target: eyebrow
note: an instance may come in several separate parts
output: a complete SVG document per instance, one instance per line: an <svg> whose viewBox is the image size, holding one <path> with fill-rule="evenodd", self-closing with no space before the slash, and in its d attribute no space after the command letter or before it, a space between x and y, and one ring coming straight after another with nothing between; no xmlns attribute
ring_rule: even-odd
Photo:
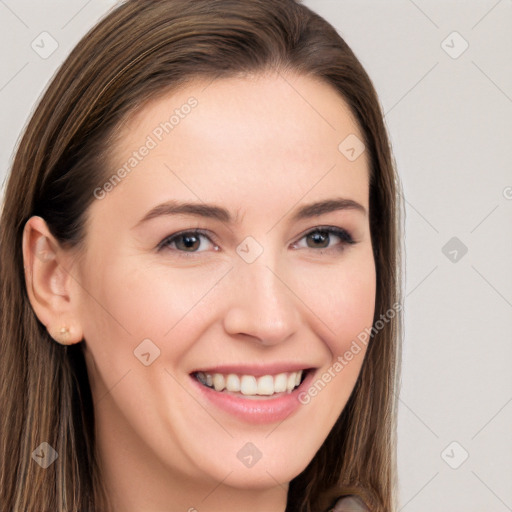
<svg viewBox="0 0 512 512"><path fill-rule="evenodd" d="M238 214L234 218L227 209L213 204L184 202L174 200L170 200L156 206L146 213L142 219L138 221L134 228L150 220L161 216L180 215L190 215L205 218L209 218L232 224L238 222ZM300 207L293 215L291 219L292 222L323 215L331 212L343 210L353 210L358 211L366 215L367 212L364 206L354 200L345 198L333 198L316 202Z"/></svg>

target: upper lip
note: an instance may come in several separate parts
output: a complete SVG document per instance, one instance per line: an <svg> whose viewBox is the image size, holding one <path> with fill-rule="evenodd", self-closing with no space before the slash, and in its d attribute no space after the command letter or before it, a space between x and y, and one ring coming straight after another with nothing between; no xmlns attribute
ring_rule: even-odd
<svg viewBox="0 0 512 512"><path fill-rule="evenodd" d="M312 365L305 363L274 363L270 364L261 365L247 364L226 364L208 367L199 368L191 372L192 374L202 372L204 373L215 374L213 373L226 374L251 375L257 377L268 375L276 375L282 373L296 372L302 370L307 370L312 369Z"/></svg>

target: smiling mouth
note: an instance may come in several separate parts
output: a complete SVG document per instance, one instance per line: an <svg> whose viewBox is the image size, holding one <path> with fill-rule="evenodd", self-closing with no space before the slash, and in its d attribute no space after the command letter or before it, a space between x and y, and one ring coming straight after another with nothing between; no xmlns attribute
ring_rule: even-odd
<svg viewBox="0 0 512 512"><path fill-rule="evenodd" d="M293 392L304 380L310 369L305 369L296 371L265 375L258 377L246 374L241 375L233 373L226 374L220 373L212 373L199 371L192 374L201 385L219 392L236 395L243 397L257 399L280 396L284 394Z"/></svg>

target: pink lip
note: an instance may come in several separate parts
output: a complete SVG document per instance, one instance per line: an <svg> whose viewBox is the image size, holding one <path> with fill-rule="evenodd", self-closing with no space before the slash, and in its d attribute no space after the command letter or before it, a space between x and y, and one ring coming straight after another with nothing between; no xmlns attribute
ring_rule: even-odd
<svg viewBox="0 0 512 512"><path fill-rule="evenodd" d="M250 365L246 364L236 365L221 365L213 367L203 368L199 368L190 373L196 373L201 372L213 374L214 373L224 374L251 375L257 377L268 375L276 375L280 373L294 372L311 368L311 365L306 363L302 364L288 363L272 363L274 364L260 365Z"/></svg>
<svg viewBox="0 0 512 512"><path fill-rule="evenodd" d="M203 397L216 407L246 422L254 424L268 424L282 421L291 415L302 405L298 398L299 395L303 389L307 389L310 385L316 372L312 370L307 373L304 382L290 393L280 393L275 397L269 397L266 399L256 399L245 398L241 396L216 391L199 383L195 377L191 374L191 380ZM246 371L248 367L243 367L244 371L242 373L253 375L254 367L250 367L250 371ZM216 373L238 373L238 371L220 371L216 368ZM265 367L265 372L260 375L275 374L269 371L268 367ZM234 369L238 370L242 367L229 367L230 370ZM277 373L281 373L278 369Z"/></svg>

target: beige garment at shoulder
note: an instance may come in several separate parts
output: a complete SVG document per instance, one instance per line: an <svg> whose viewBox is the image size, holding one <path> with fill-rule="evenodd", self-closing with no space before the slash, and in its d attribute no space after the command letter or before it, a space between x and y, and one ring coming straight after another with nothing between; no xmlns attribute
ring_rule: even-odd
<svg viewBox="0 0 512 512"><path fill-rule="evenodd" d="M332 510L332 512L370 512L369 510L360 498L355 496L349 496L339 499L335 506Z"/></svg>

